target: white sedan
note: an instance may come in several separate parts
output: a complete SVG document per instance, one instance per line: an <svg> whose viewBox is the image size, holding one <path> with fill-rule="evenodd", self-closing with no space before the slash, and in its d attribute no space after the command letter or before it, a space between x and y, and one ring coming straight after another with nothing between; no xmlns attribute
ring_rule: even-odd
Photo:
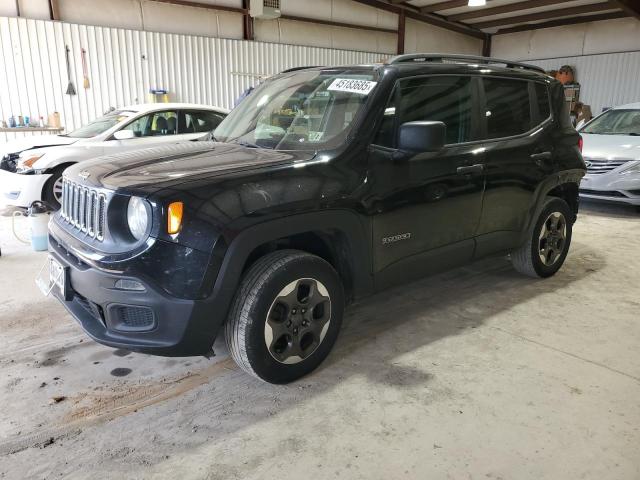
<svg viewBox="0 0 640 480"><path fill-rule="evenodd" d="M228 113L226 109L193 104L171 103L155 103L129 106L109 113L66 135L47 135L30 137L0 145L0 192L2 203L19 207L28 207L34 200L44 200L54 208L59 208L62 191L62 172L70 165L104 155L170 143L206 139Z"/></svg>
<svg viewBox="0 0 640 480"><path fill-rule="evenodd" d="M621 106L608 110L592 120L579 130L583 140L583 156L587 169L587 174L582 180L580 186L580 196L589 199L628 204L640 206L640 102Z"/></svg>

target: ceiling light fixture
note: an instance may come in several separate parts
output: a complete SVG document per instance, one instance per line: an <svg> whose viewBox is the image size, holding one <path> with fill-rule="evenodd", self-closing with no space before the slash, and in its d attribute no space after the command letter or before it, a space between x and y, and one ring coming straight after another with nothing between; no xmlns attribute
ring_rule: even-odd
<svg viewBox="0 0 640 480"><path fill-rule="evenodd" d="M471 7L485 6L486 4L486 0L469 0L468 2L468 6Z"/></svg>

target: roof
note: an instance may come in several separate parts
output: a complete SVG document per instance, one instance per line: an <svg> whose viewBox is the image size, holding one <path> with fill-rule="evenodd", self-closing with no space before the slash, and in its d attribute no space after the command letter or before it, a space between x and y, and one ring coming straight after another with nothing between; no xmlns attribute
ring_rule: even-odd
<svg viewBox="0 0 640 480"><path fill-rule="evenodd" d="M201 104L168 102L170 103L149 103L128 105L122 108L122 110L129 110L142 113L168 109L192 109L209 110L221 113L227 113L230 111L224 108L208 105Z"/></svg>
<svg viewBox="0 0 640 480"><path fill-rule="evenodd" d="M541 72L534 70L527 70L495 65L484 65L464 63L417 62L415 63L403 63L388 65L387 68L393 68L399 71L400 76L425 74L435 74L439 73L444 74L462 75L475 74L493 74L531 80L539 80L544 79L551 80L551 77Z"/></svg>
<svg viewBox="0 0 640 480"><path fill-rule="evenodd" d="M443 23L443 27L466 29L471 33L480 33L501 34L534 29L627 17L635 17L640 19L640 2L633 0L529 0L487 0L485 6L477 7L468 7L468 0L390 0L395 7L405 8L408 15L424 17L425 21L431 20Z"/></svg>
<svg viewBox="0 0 640 480"><path fill-rule="evenodd" d="M362 70L385 69L397 71L400 76L441 73L460 74L489 73L536 80L544 79L551 80L542 68L532 65L486 57L442 54L410 54L391 58L387 64L369 64L334 66L316 67L304 67L304 69L320 71L325 70ZM429 61L402 61L402 57L413 57L424 58ZM441 58L445 61L437 61Z"/></svg>

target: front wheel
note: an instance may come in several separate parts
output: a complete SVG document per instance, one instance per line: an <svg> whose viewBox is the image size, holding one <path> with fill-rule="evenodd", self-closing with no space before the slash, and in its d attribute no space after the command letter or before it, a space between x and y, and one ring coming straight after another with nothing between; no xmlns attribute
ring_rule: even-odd
<svg viewBox="0 0 640 480"><path fill-rule="evenodd" d="M51 177L44 185L41 199L51 206L54 210L58 210L60 208L62 201L63 183L63 179L62 175L64 170L66 167L62 168L56 168L53 172Z"/></svg>
<svg viewBox="0 0 640 480"><path fill-rule="evenodd" d="M567 203L560 198L549 197L546 202L537 220L529 234L527 242L511 254L512 263L516 270L531 277L545 278L554 275L562 266L568 253L572 236L572 213Z"/></svg>
<svg viewBox="0 0 640 480"><path fill-rule="evenodd" d="M226 342L233 358L243 370L267 382L281 384L293 381L311 372L327 357L335 342L340 329L344 305L343 288L338 274L328 262L316 256L296 250L280 250L262 257L247 271L236 294L225 329Z"/></svg>

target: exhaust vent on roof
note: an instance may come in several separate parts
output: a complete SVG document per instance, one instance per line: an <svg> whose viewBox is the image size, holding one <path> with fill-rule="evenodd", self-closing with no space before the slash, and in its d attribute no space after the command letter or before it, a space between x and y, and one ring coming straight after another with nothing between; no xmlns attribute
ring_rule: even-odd
<svg viewBox="0 0 640 480"><path fill-rule="evenodd" d="M275 19L281 16L280 5L280 0L251 0L250 5L250 11L249 13L251 17L259 19Z"/></svg>

